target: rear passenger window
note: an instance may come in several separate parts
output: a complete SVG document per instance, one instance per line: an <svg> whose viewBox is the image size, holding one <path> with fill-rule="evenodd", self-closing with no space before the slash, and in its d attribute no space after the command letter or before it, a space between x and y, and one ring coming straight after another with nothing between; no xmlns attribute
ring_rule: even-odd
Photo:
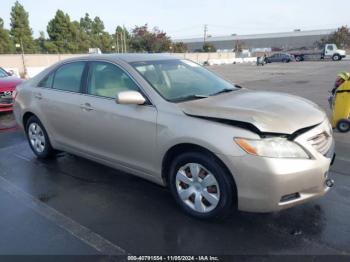
<svg viewBox="0 0 350 262"><path fill-rule="evenodd" d="M84 70L85 62L73 62L75 63L70 63L62 66L56 71L53 84L53 88L56 89L73 92L80 92L81 81L83 72Z"/></svg>
<svg viewBox="0 0 350 262"><path fill-rule="evenodd" d="M53 87L52 86L53 78L54 73L51 73L48 75L39 82L38 87L49 88Z"/></svg>

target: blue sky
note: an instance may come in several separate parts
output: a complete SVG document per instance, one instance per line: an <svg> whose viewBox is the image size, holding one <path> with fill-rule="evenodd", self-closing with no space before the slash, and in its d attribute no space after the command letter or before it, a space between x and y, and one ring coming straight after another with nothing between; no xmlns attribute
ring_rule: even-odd
<svg viewBox="0 0 350 262"><path fill-rule="evenodd" d="M92 16L99 16L104 21L107 32L113 32L117 24L123 24L129 29L136 25L148 23L150 27L156 26L165 31L173 38L197 37L203 35L203 25L208 24L209 34L213 36L232 34L245 34L290 31L297 28L304 30L336 28L342 25L350 25L350 0L344 0L249 0L245 1L229 0L149 0L143 1L137 0L29 0L20 0L29 14L30 24L36 37L41 29L46 32L47 22L52 19L57 9L61 9L70 15L72 19L77 20L87 12ZM11 7L16 0L1 0L0 17L5 20L5 24L9 29Z"/></svg>

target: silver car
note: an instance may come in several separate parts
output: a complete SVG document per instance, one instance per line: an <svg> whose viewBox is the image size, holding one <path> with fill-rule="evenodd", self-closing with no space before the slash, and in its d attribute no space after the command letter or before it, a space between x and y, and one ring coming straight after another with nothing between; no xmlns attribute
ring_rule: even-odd
<svg viewBox="0 0 350 262"><path fill-rule="evenodd" d="M98 55L71 59L57 63L18 87L14 105L14 112L19 125L25 130L30 147L39 158L47 158L55 155L56 150L69 152L146 179L169 188L176 201L183 210L197 218L212 218L226 214L235 207L242 211L267 212L279 210L309 201L325 194L333 184L328 173L334 154L334 143L331 126L324 112L315 104L305 99L287 94L247 90L226 81L195 63L166 55L134 54L119 55Z"/></svg>

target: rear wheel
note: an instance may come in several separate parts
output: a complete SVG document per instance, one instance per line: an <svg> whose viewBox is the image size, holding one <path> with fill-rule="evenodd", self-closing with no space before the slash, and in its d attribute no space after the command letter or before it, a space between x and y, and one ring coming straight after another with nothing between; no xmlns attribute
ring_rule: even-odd
<svg viewBox="0 0 350 262"><path fill-rule="evenodd" d="M338 121L337 125L337 129L341 132L344 133L350 131L350 121L346 119L341 119L343 120Z"/></svg>
<svg viewBox="0 0 350 262"><path fill-rule="evenodd" d="M37 157L42 159L51 157L54 153L54 149L52 147L50 142L46 131L44 127L40 121L36 116L31 116L28 120L26 124L26 133L29 144L32 150Z"/></svg>
<svg viewBox="0 0 350 262"><path fill-rule="evenodd" d="M172 193L176 201L185 212L195 217L203 219L208 219L216 217L221 217L227 214L231 210L233 197L235 196L234 188L227 173L227 172L215 158L206 154L194 152L188 152L179 156L174 160L170 169L169 185Z"/></svg>

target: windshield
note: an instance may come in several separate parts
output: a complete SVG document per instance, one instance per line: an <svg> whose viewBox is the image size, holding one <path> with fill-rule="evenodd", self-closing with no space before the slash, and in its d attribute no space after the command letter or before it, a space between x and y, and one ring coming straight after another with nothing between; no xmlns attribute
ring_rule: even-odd
<svg viewBox="0 0 350 262"><path fill-rule="evenodd" d="M134 67L153 87L162 97L171 102L177 102L205 98L208 96L239 89L232 84L224 80L207 70L197 64L187 60L165 60L161 61L152 61L132 63Z"/></svg>

